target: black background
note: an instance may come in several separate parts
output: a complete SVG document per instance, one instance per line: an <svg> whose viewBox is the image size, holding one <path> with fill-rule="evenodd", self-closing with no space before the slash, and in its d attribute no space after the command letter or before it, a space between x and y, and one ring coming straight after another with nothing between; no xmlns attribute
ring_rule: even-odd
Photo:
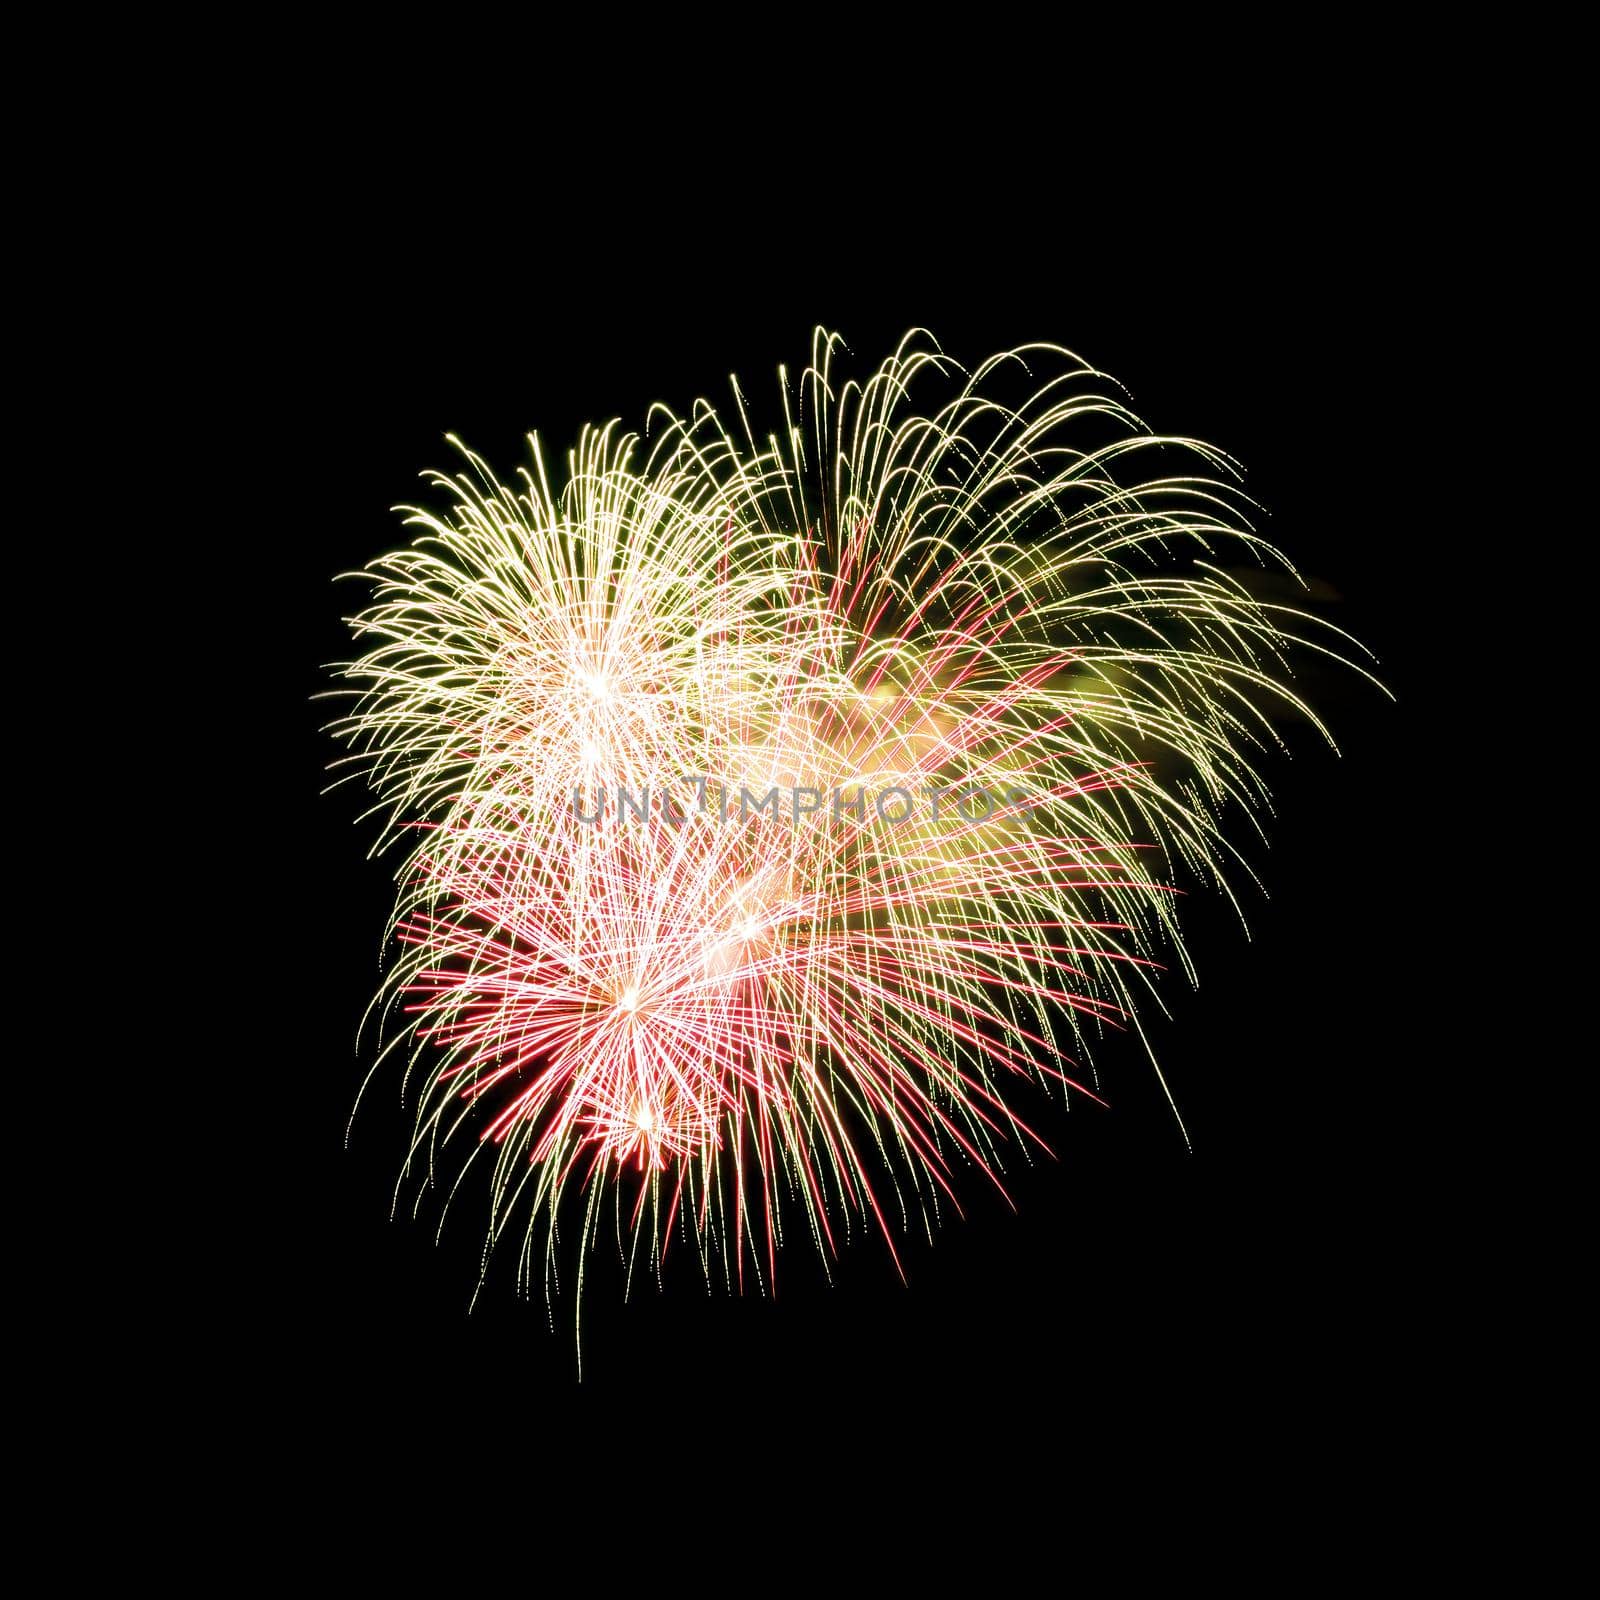
<svg viewBox="0 0 1600 1600"><path fill-rule="evenodd" d="M292 892L284 972L247 1024L276 1076L256 1102L272 1148L270 1175L249 1180L265 1208L266 1249L239 1269L274 1386L303 1400L438 1394L441 1406L492 1408L514 1394L544 1415L613 1402L660 1426L853 1393L940 1397L949 1414L1043 1419L1106 1404L1122 1415L1275 1417L1359 1395L1406 1272L1397 1244L1394 1112L1438 1066L1425 997L1438 954L1399 911L1415 895L1427 808L1415 758L1431 737L1415 619L1432 530L1396 452L1409 400L1429 382L1415 282L1397 262L1386 219L1326 181L1311 199L1266 191L1247 164L1227 205L1111 229L1022 188L945 227L881 206L864 225L769 227L710 214L603 226L513 218L463 234L441 217L386 245L380 219L342 214L293 265L284 348L263 353L277 438L293 462L272 536L284 785L261 865L263 893ZM584 1297L584 1382L576 1385L570 1285L553 1307L516 1298L509 1260L494 1269L469 1316L481 1245L480 1212L460 1203L437 1244L438 1193L388 1216L409 1123L392 1071L370 1087L346 1147L346 1123L368 1059L355 1051L356 1024L374 986L391 884L351 790L320 795L336 746L319 731L323 664L342 658L358 587L330 581L402 539L392 507L417 495L419 471L453 465L447 430L511 475L535 427L553 457L587 420L640 421L650 401L722 400L730 371L759 406L776 397L776 365L804 366L815 322L842 332L864 372L918 324L967 364L1029 338L1062 342L1119 379L1151 427L1210 440L1245 462L1267 535L1342 597L1324 613L1372 646L1396 704L1352 680L1312 679L1343 756L1298 729L1292 759L1272 759L1272 848L1250 851L1271 898L1245 893L1250 940L1227 911L1194 896L1185 913L1202 985L1168 974L1172 1023L1153 1017L1149 1033L1194 1141L1187 1149L1136 1039L1100 1054L1110 1108L1032 1106L1057 1158L1009 1165L1013 1211L973 1182L934 1245L908 1237L903 1284L871 1237L846 1248L828 1285L804 1237L781 1253L777 1295L709 1293L688 1251L670 1252L664 1293L646 1279L625 1304L603 1241Z"/></svg>

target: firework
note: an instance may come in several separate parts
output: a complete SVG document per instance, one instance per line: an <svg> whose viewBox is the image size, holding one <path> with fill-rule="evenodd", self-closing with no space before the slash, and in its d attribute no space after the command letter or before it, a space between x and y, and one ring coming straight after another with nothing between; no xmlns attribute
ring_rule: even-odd
<svg viewBox="0 0 1600 1600"><path fill-rule="evenodd" d="M1170 890L1185 875L1228 895L1243 864L1222 830L1266 803L1257 764L1287 710L1328 734L1286 681L1291 650L1345 657L1350 641L1301 611L1260 602L1230 566L1289 563L1252 531L1234 463L1206 444L1150 434L1098 371L1051 345L1011 351L968 373L915 334L863 384L840 377L838 339L819 331L798 384L782 374L776 431L760 431L736 382L726 414L703 402L685 419L656 407L644 436L586 429L554 490L538 439L514 489L468 452L459 475L432 477L436 509L409 509L415 542L367 569L376 593L356 619L340 775L371 787L380 849L397 855L396 957L373 1007L381 1062L403 1057L420 1112L407 1174L493 1164L490 1242L516 1239L523 1279L553 1282L557 1217L579 1217L579 1263L609 1208L631 1264L658 1264L675 1238L731 1283L772 1275L785 1229L801 1223L828 1258L859 1218L889 1243L912 1220L929 1231L971 1178L1000 1183L1004 1151L1032 1143L1023 1085L1096 1095L1093 1049L1158 1001L1157 961L1187 963Z"/></svg>

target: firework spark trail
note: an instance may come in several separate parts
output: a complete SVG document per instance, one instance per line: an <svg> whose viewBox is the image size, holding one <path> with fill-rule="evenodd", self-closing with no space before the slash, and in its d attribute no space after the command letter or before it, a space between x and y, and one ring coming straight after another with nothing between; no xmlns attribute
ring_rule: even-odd
<svg viewBox="0 0 1600 1600"><path fill-rule="evenodd" d="M371 565L374 601L357 619L340 778L365 780L382 823L374 850L404 846L393 932L400 950L374 1005L384 1049L422 1077L413 1161L435 1174L448 1150L494 1160L491 1241L520 1226L525 1276L542 1237L548 1286L564 1196L582 1196L580 1265L609 1192L632 1260L684 1232L709 1271L772 1276L789 1206L828 1255L841 1218L868 1217L893 1247L894 1219L934 1224L968 1166L998 1182L1002 1146L1036 1138L1012 1109L1019 1079L1092 1093L1091 1045L1158 1000L1152 976L1165 953L1188 969L1167 880L1183 872L1232 896L1227 814L1252 817L1268 798L1255 764L1286 709L1325 729L1285 680L1293 651L1342 657L1352 642L1307 614L1258 602L1222 561L1289 564L1251 530L1233 463L1205 444L1151 435L1092 368L1054 346L1011 351L966 374L917 334L862 385L836 376L839 340L818 330L810 368L783 396L783 431L760 444L738 384L728 422L702 401L687 420L652 409L653 446L611 427L585 431L555 494L538 444L515 492L468 452L463 474L431 479L451 507L409 512L415 543ZM863 789L912 801L903 819L876 811ZM951 398L925 410L912 397L940 385ZM1193 470L1144 477L1146 460Z"/></svg>

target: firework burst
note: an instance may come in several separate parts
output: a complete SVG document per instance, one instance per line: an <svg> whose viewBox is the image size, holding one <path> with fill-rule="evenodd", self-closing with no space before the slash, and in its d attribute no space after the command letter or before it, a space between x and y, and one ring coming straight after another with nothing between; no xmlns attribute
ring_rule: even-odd
<svg viewBox="0 0 1600 1600"><path fill-rule="evenodd" d="M581 1217L580 1267L604 1206L614 1211L631 1263L658 1263L675 1237L691 1242L708 1274L771 1276L785 1228L801 1221L827 1258L858 1218L889 1241L911 1220L930 1229L970 1175L999 1183L1003 1150L1036 1141L1018 1113L1023 1081L1094 1095L1093 1047L1154 1003L1157 959L1187 963L1169 887L1184 874L1226 894L1243 865L1222 827L1265 806L1257 763L1287 710L1327 732L1290 686L1286 658L1297 649L1343 657L1351 642L1303 612L1261 602L1229 566L1289 563L1252 531L1233 462L1205 444L1150 434L1097 371L1055 346L1012 350L968 374L917 334L863 384L840 378L838 339L819 331L799 384L782 381L778 431L758 433L737 383L726 415L702 402L686 419L656 407L643 437L586 429L555 491L538 441L515 489L468 452L460 475L432 477L440 508L409 510L415 542L369 567L373 601L352 623L363 654L348 667L340 776L371 787L381 849L399 856L394 961L373 1007L383 1061L403 1057L420 1112L407 1173L493 1165L490 1241L517 1239L523 1276L553 1282L557 1217Z"/></svg>

